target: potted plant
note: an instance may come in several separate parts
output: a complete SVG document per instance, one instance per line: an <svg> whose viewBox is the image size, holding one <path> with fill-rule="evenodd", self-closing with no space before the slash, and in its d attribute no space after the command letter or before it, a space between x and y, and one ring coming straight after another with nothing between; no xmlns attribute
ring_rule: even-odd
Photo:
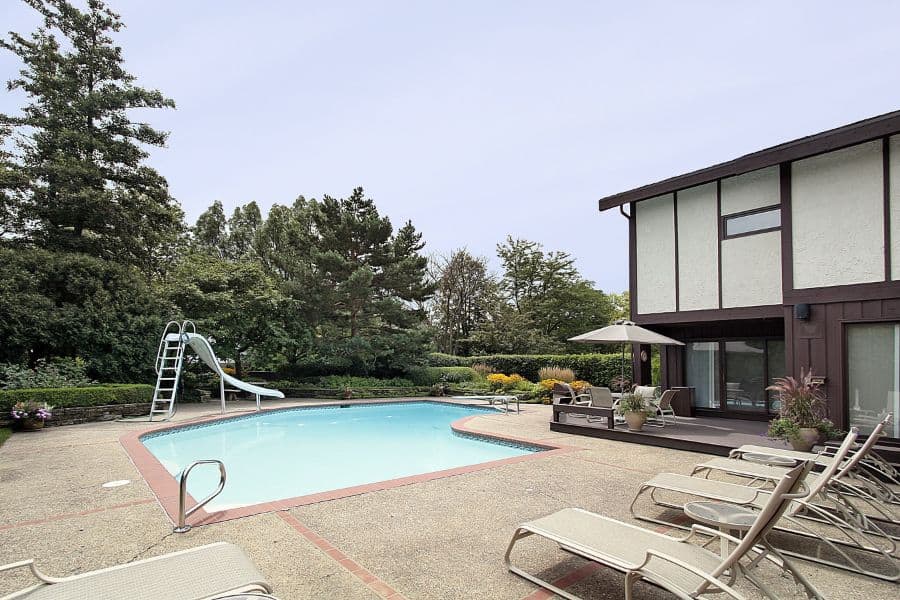
<svg viewBox="0 0 900 600"><path fill-rule="evenodd" d="M26 402L19 402L12 406L11 415L13 419L14 428L21 431L35 431L43 428L45 421L52 417L52 407L44 403L40 403L28 401Z"/></svg>
<svg viewBox="0 0 900 600"><path fill-rule="evenodd" d="M767 387L766 390L776 392L780 402L779 418L771 421L768 436L773 439L781 439L789 442L796 451L809 452L820 439L820 427L825 427L825 395L821 388L821 382L813 376L812 369L804 373L801 368L801 377L797 379L790 377L777 378L772 386Z"/></svg>
<svg viewBox="0 0 900 600"><path fill-rule="evenodd" d="M628 393L622 396L618 404L617 411L620 415L623 415L630 431L641 431L650 413L645 404L643 398L639 395Z"/></svg>

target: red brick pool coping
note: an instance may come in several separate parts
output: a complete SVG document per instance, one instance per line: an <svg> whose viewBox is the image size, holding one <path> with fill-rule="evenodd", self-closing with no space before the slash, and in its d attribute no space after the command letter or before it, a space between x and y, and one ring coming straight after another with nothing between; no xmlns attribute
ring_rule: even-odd
<svg viewBox="0 0 900 600"><path fill-rule="evenodd" d="M499 466L559 455L575 451L576 447L478 431L467 425L471 420L482 415L469 415L451 423L452 431L485 439L531 445L545 450L530 454L366 484L218 511L208 512L201 508L189 519L192 525L205 525L263 513L287 510L291 508L429 481L494 468ZM177 522L179 486L177 481L141 442L140 438L148 433L178 429L201 422L224 421L246 416L246 414L225 416L216 415L161 427L153 427L143 430L130 432L121 436L119 441L156 497L160 505L173 523ZM341 403L318 405L314 408L346 405ZM272 408L260 412L286 410L283 408ZM197 501L189 496L187 504L192 505Z"/></svg>

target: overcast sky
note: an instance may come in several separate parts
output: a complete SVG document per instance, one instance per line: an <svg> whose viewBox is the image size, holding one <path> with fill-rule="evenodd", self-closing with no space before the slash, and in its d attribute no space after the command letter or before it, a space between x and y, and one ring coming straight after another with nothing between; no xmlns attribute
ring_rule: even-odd
<svg viewBox="0 0 900 600"><path fill-rule="evenodd" d="M214 200L222 200L227 210L255 199L264 211L274 203L288 204L296 197L345 196L361 185L396 226L409 219L423 232L431 253L463 247L494 260L494 245L508 234L542 242L547 249L570 251L584 275L608 292L627 289L627 226L617 211L597 212L599 198L799 137L900 108L899 2L542 2L506 1L328 2L217 0L109 0L128 27L118 36L128 67L142 85L158 88L176 101L178 109L152 112L147 119L171 134L167 148L153 151L151 163L165 176L191 222ZM32 10L15 0L0 0L0 30L30 31L38 22ZM0 53L0 72L6 80L19 68L15 56ZM2 91L0 112L15 112L24 98Z"/></svg>

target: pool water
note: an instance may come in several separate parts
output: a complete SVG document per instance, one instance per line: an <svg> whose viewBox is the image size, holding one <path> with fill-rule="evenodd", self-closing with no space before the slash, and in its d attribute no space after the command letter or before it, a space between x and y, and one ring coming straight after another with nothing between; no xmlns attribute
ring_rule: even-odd
<svg viewBox="0 0 900 600"><path fill-rule="evenodd" d="M456 434L451 430L450 423L466 416L486 413L484 408L425 402L414 402L267 411L247 417L145 435L141 441L174 477L195 460L216 459L223 461L227 470L227 482L223 492L207 506L206 510L220 510L300 496L529 454L542 448L496 443L484 439ZM214 490L218 482L218 469L213 465L201 465L192 470L188 483L188 492L197 500Z"/></svg>

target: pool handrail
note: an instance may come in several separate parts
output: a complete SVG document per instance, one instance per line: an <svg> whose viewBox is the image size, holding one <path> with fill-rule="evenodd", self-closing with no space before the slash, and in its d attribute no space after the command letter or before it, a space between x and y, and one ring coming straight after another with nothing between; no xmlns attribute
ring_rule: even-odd
<svg viewBox="0 0 900 600"><path fill-rule="evenodd" d="M186 467L179 475L179 496L178 523L172 532L179 533L184 533L190 530L192 526L186 523L186 518L207 504L222 492L226 483L227 475L225 466L222 461L214 459L196 460ZM217 464L219 468L220 480L217 488L214 492L198 503L189 509L185 511L185 505L187 490L187 482L188 476L193 468L202 464Z"/></svg>

